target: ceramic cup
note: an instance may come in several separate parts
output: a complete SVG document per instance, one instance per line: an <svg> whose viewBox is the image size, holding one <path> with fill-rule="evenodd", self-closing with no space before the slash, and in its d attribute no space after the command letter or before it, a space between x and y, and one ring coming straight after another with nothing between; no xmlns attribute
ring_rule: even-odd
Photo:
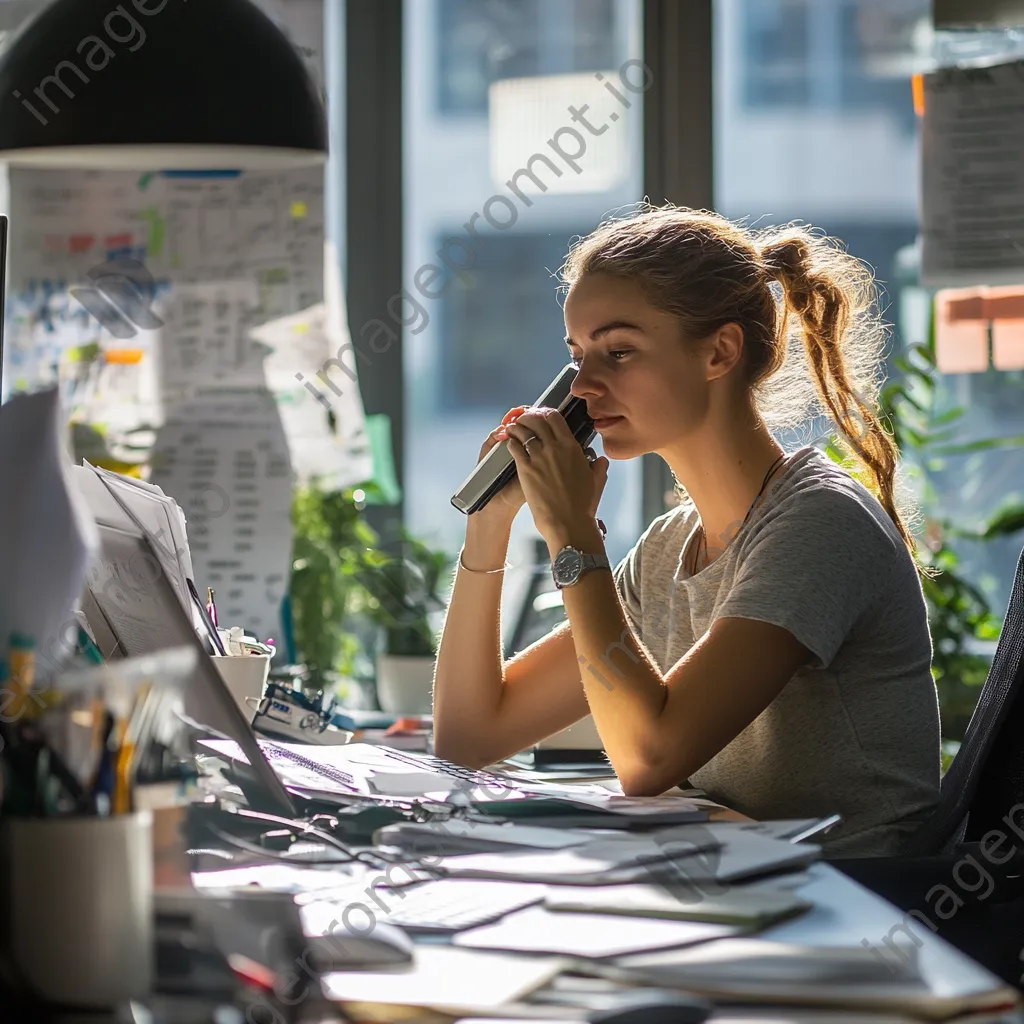
<svg viewBox="0 0 1024 1024"><path fill-rule="evenodd" d="M7 819L0 830L0 888L5 929L3 941L20 977L43 999L56 1004L85 1008L108 1009L127 999L144 998L150 993L153 975L152 848L150 812L103 818Z"/></svg>
<svg viewBox="0 0 1024 1024"><path fill-rule="evenodd" d="M253 704L257 704L262 697L269 674L271 655L265 654L245 654L236 656L213 656L213 661L226 685L248 721L251 721L254 715ZM251 704L246 698L252 698Z"/></svg>

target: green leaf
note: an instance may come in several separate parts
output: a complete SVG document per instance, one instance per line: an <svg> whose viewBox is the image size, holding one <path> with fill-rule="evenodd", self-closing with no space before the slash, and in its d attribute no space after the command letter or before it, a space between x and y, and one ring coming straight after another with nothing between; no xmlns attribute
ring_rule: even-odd
<svg viewBox="0 0 1024 1024"><path fill-rule="evenodd" d="M1005 437L981 439L958 445L945 445L936 449L936 454L955 455L1006 448L1011 448L1024 446L1024 435L1014 435Z"/></svg>
<svg viewBox="0 0 1024 1024"><path fill-rule="evenodd" d="M1019 503L1000 509L986 525L981 535L986 539L1010 535L1024 529L1024 504Z"/></svg>
<svg viewBox="0 0 1024 1024"><path fill-rule="evenodd" d="M961 407L954 407L935 417L932 422L937 426L942 426L951 423L965 415L965 410Z"/></svg>

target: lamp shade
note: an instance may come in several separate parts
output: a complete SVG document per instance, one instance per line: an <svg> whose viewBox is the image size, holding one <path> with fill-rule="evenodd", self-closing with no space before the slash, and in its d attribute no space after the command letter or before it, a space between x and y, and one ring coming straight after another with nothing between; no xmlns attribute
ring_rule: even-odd
<svg viewBox="0 0 1024 1024"><path fill-rule="evenodd" d="M322 162L327 154L327 125L322 101L298 51L268 16L248 0L59 0L53 0L17 32L0 59L0 160L43 167L154 169L242 169L284 167Z"/></svg>

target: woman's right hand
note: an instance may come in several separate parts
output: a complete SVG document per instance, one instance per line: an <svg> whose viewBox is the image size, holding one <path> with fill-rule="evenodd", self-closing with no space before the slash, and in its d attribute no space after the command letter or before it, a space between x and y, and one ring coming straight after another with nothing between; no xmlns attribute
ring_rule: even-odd
<svg viewBox="0 0 1024 1024"><path fill-rule="evenodd" d="M512 521L525 503L525 496L517 476L492 497L484 508L473 514L472 518L483 520L497 519L504 523ZM512 408L503 418L500 425L491 432L481 448L478 461L483 459L497 444L506 444L509 436L505 429L517 420L520 415L526 411L526 406Z"/></svg>

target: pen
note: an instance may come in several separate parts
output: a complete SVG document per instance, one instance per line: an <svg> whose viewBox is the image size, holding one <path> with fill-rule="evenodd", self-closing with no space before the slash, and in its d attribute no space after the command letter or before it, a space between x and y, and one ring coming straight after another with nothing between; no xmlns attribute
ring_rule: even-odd
<svg viewBox="0 0 1024 1024"><path fill-rule="evenodd" d="M112 809L114 815L122 815L130 813L132 809L132 773L136 744L125 736L117 755L116 761L113 804Z"/></svg>
<svg viewBox="0 0 1024 1024"><path fill-rule="evenodd" d="M25 700L34 683L35 653L33 640L24 634L12 633L9 640L9 650L8 667L11 687L15 695L15 705L19 714L25 711Z"/></svg>
<svg viewBox="0 0 1024 1024"><path fill-rule="evenodd" d="M103 659L102 655L83 627L79 626L78 635L78 645L83 655L90 661L95 664L103 664Z"/></svg>
<svg viewBox="0 0 1024 1024"><path fill-rule="evenodd" d="M105 816L109 814L114 790L114 780L115 768L112 741L116 723L114 715L107 709L104 713L101 740L100 757L93 786L93 804L98 815Z"/></svg>
<svg viewBox="0 0 1024 1024"><path fill-rule="evenodd" d="M206 609L212 623L215 627L219 625L214 597L214 592L212 588L208 587L208 601Z"/></svg>
<svg viewBox="0 0 1024 1024"><path fill-rule="evenodd" d="M212 642L215 652L223 656L228 655L216 627L211 621L208 613L200 598L194 582L186 577L186 582L190 595L198 610Z"/></svg>

